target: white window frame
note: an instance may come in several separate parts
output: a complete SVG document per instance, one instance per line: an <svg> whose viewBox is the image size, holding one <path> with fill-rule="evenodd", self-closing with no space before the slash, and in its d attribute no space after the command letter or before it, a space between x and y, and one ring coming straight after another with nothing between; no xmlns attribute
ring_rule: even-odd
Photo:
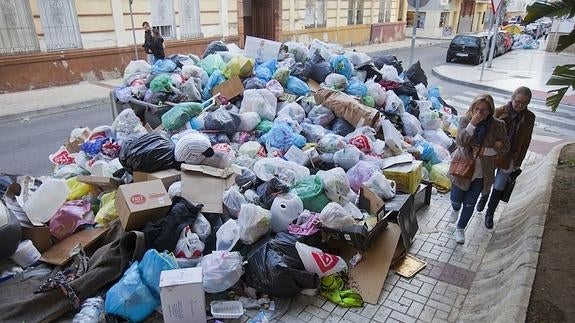
<svg viewBox="0 0 575 323"><path fill-rule="evenodd" d="M9 55L31 53L40 51L40 46L34 24L29 1L27 0L1 0L0 5L0 55Z"/></svg>
<svg viewBox="0 0 575 323"><path fill-rule="evenodd" d="M180 15L180 38L184 39L188 39L199 38L203 37L203 33L201 31L200 13L200 9L199 0L180 0L179 4L180 9L179 13Z"/></svg>
<svg viewBox="0 0 575 323"><path fill-rule="evenodd" d="M364 0L349 0L348 3L348 25L352 25L363 24L363 18L364 14L365 2Z"/></svg>
<svg viewBox="0 0 575 323"><path fill-rule="evenodd" d="M386 22L391 22L391 14L392 0L380 0L379 14L378 21L379 22L381 23Z"/></svg>
<svg viewBox="0 0 575 323"><path fill-rule="evenodd" d="M305 27L308 28L314 28L325 27L326 25L327 6L326 3L327 0L306 0L306 4Z"/></svg>
<svg viewBox="0 0 575 323"><path fill-rule="evenodd" d="M40 13L41 23L44 35L44 40L48 51L53 51L69 49L82 49L82 42L75 4L74 0L37 0Z"/></svg>
<svg viewBox="0 0 575 323"><path fill-rule="evenodd" d="M150 4L151 8L150 7L152 26L153 28L157 28L160 32L161 36L165 39L177 39L175 21L174 0L151 0Z"/></svg>

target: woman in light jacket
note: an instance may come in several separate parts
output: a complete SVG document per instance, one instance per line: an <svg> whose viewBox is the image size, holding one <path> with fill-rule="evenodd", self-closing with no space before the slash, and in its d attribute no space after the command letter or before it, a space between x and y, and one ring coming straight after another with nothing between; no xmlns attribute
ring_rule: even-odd
<svg viewBox="0 0 575 323"><path fill-rule="evenodd" d="M493 117L495 110L492 96L485 94L481 94L476 97L471 104L465 116L461 117L456 140L457 148L453 156L453 160L464 159L471 160L475 159L473 175L469 178L461 176L449 175L452 182L451 198L452 210L450 217L451 222L457 222L455 237L456 242L462 245L465 241L464 231L473 213L474 208L480 193L488 194L494 179L495 165L495 157L506 153L509 149L509 142L506 131L505 123Z"/></svg>

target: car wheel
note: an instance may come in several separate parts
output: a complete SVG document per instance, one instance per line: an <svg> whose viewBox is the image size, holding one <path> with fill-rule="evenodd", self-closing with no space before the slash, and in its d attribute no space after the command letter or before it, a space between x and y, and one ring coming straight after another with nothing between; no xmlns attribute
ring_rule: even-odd
<svg viewBox="0 0 575 323"><path fill-rule="evenodd" d="M452 60L452 59L450 56L446 56L446 63L450 63Z"/></svg>
<svg viewBox="0 0 575 323"><path fill-rule="evenodd" d="M480 55L476 56L473 60L474 65L478 65L480 64L482 60Z"/></svg>

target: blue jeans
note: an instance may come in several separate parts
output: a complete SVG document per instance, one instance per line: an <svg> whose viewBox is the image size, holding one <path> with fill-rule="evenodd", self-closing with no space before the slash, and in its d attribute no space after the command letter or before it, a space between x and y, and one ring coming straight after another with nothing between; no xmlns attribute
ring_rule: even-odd
<svg viewBox="0 0 575 323"><path fill-rule="evenodd" d="M509 177L511 173L501 169L497 169L496 175L494 180L493 189L498 190L504 190L507 183Z"/></svg>
<svg viewBox="0 0 575 323"><path fill-rule="evenodd" d="M152 65L154 64L156 60L154 55L152 54L147 54L147 60L148 64Z"/></svg>
<svg viewBox="0 0 575 323"><path fill-rule="evenodd" d="M471 182L469 189L465 191L458 187L453 184L451 191L451 203L453 210L458 211L462 208L461 213L457 225L457 229L464 229L469 221L473 213L475 205L480 194L483 188L483 178L477 178Z"/></svg>

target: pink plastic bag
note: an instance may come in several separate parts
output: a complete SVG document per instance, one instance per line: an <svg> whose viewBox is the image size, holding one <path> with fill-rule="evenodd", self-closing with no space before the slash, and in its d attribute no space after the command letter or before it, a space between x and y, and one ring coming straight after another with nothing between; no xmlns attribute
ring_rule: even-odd
<svg viewBox="0 0 575 323"><path fill-rule="evenodd" d="M321 249L309 246L296 241L295 246L299 256L302 261L306 271L318 274L320 278L338 272L347 270L347 266L345 262L341 257L323 252Z"/></svg>
<svg viewBox="0 0 575 323"><path fill-rule="evenodd" d="M59 240L61 240L73 234L77 229L79 227L85 224L93 224L93 213L91 213L91 205L89 201L83 200L76 200L65 202L51 219L49 225L50 233ZM91 214L92 216L92 220L86 217Z"/></svg>

